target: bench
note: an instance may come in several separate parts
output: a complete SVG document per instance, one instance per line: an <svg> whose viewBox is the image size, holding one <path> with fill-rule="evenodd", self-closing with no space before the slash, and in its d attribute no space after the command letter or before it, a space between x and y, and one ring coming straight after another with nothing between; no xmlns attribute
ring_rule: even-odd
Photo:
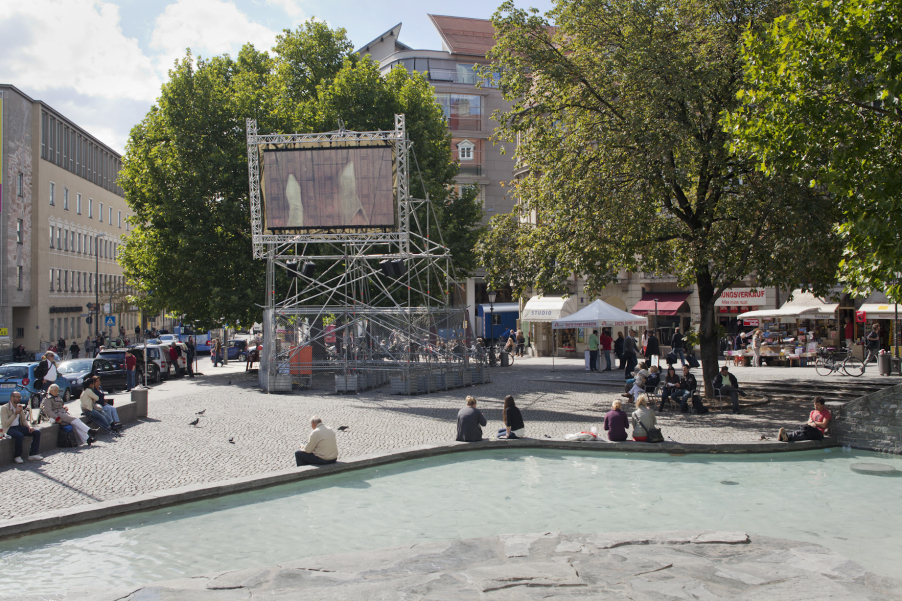
<svg viewBox="0 0 902 601"><path fill-rule="evenodd" d="M120 420L124 424L136 422L140 417L147 417L147 401L121 401L117 400L115 404ZM38 428L41 432L41 441L39 453L43 454L57 448L57 442L60 426L56 423L45 423L39 424ZM14 463L14 441L10 438L0 439L0 468ZM31 440L27 436L24 442L26 453ZM88 418L81 418L86 424L92 424Z"/></svg>

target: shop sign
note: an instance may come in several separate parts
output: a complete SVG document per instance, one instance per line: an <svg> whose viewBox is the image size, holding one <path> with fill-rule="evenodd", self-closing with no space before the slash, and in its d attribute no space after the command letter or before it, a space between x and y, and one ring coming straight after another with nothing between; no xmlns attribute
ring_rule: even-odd
<svg viewBox="0 0 902 601"><path fill-rule="evenodd" d="M744 327L745 326L753 327L757 327L761 324L760 323L758 318L748 318L743 320L742 319Z"/></svg>
<svg viewBox="0 0 902 601"><path fill-rule="evenodd" d="M763 306L767 304L766 291L763 289L738 288L734 289L731 288L724 291L721 295L715 302L715 306Z"/></svg>
<svg viewBox="0 0 902 601"><path fill-rule="evenodd" d="M855 317L857 323L865 323L867 318L866 317L866 312L864 311L856 311Z"/></svg>

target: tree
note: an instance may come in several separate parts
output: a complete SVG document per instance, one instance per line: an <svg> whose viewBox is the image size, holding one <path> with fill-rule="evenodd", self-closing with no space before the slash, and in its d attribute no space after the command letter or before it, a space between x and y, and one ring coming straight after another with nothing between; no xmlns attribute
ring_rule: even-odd
<svg viewBox="0 0 902 601"><path fill-rule="evenodd" d="M518 141L517 158L530 172L515 184L524 224L507 217L493 219L490 228L512 233L508 245L480 244L477 248L491 286L512 283L515 289L561 290L575 272L587 277L587 294L596 294L622 270L675 274L682 285L696 284L700 309L700 342L707 393L717 370L718 341L713 304L725 289L753 273L758 285L802 286L819 292L833 281L838 247L832 229L835 217L834 204L818 190L784 177L757 172L749 158L729 152L729 138L720 122L722 112L737 107L736 93L741 79L740 43L743 30L770 22L783 8L778 0L657 0L640 4L627 0L560 0L547 19L505 3L493 18L498 43L491 52L505 97L515 105L499 116L501 139ZM514 259L498 258L497 253L513 255Z"/></svg>
<svg viewBox="0 0 902 601"><path fill-rule="evenodd" d="M846 0L839 2L800 0L791 13L779 17L770 27L748 31L743 41L744 83L739 93L744 103L734 110L728 121L738 149L754 157L763 173L791 171L804 181L828 187L842 202L844 217L840 229L845 246L844 257L840 264L842 278L857 296L867 296L873 289L886 290L893 299L902 300L902 290L897 274L902 272L902 171L898 168L902 160L902 51L902 4L897 0Z"/></svg>
<svg viewBox="0 0 902 601"><path fill-rule="evenodd" d="M373 61L355 56L344 31L311 21L294 31L286 31L278 39L272 56L247 44L235 60L227 55L206 59L194 58L189 54L175 65L156 105L131 132L120 181L135 215L130 222L135 226L123 248L122 263L130 284L140 290L142 307L158 309L163 306L204 328L228 323L248 325L260 319L264 297L265 264L252 258L245 118L256 117L260 132L311 132L337 130L341 118L348 129L393 129L394 113L405 113L421 171L411 173L411 190L426 190L439 207L438 214L454 226L468 210L465 202L455 197L450 187L457 168L451 157L449 135L431 87L423 77L396 69L383 78ZM278 288L286 290L289 280L279 273ZM458 247L456 252L466 256L470 250Z"/></svg>

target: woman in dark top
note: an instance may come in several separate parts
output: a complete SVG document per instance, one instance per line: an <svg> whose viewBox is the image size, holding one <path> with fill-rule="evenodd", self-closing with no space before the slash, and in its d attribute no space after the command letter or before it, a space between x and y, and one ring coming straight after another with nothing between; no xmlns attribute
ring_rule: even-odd
<svg viewBox="0 0 902 601"><path fill-rule="evenodd" d="M623 441L627 440L628 415L621 409L622 404L619 399L612 402L612 410L605 415L603 429L609 432L608 437L609 441Z"/></svg>
<svg viewBox="0 0 902 601"><path fill-rule="evenodd" d="M664 379L664 386L661 395L661 401L658 408L658 411L663 411L665 403L669 398L672 392L679 383L680 381L680 376L676 374L675 367L671 364L668 368L667 373Z"/></svg>
<svg viewBox="0 0 902 601"><path fill-rule="evenodd" d="M505 427L498 431L498 438L516 439L525 436L525 427L521 412L516 406L512 396L508 395L505 399L503 409L502 419Z"/></svg>

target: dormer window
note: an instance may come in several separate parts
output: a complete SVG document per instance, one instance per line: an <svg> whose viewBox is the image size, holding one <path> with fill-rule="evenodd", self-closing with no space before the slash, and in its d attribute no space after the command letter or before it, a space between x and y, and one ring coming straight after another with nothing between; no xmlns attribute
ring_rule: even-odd
<svg viewBox="0 0 902 601"><path fill-rule="evenodd" d="M472 161L474 158L474 154L475 144L474 144L468 140L464 140L457 144L458 153L458 157L460 161Z"/></svg>

